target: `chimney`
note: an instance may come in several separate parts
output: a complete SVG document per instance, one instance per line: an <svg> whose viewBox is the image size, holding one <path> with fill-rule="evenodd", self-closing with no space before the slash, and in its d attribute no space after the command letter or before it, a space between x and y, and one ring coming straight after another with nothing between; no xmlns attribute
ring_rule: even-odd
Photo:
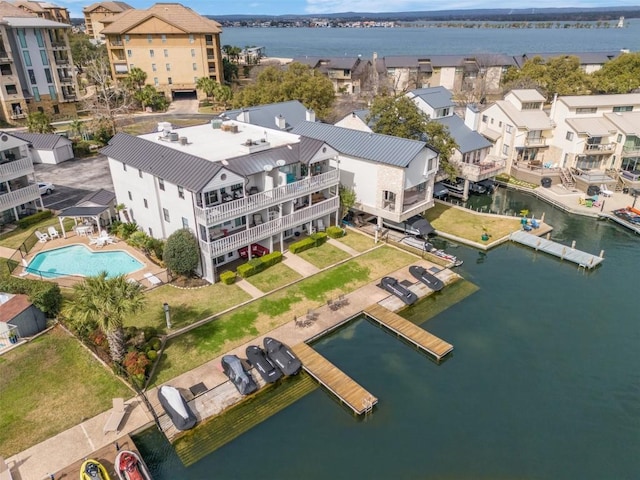
<svg viewBox="0 0 640 480"><path fill-rule="evenodd" d="M245 123L250 123L250 114L248 110L242 110L241 114L238 116L238 120L239 120Z"/></svg>
<svg viewBox="0 0 640 480"><path fill-rule="evenodd" d="M464 121L466 126L472 130L477 131L479 124L479 120L480 116L478 107L475 104L471 103L467 105L465 112Z"/></svg>
<svg viewBox="0 0 640 480"><path fill-rule="evenodd" d="M286 122L285 118L281 115L279 115L275 117L275 123L278 129L284 130L286 127Z"/></svg>
<svg viewBox="0 0 640 480"><path fill-rule="evenodd" d="M315 122L316 120L315 113L312 109L306 111L306 120L311 122Z"/></svg>

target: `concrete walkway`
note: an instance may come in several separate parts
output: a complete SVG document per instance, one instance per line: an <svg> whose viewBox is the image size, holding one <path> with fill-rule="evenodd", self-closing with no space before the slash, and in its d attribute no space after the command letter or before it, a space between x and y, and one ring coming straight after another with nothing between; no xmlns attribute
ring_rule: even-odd
<svg viewBox="0 0 640 480"><path fill-rule="evenodd" d="M328 238L328 243L351 255L352 256L356 256L360 254L358 251L338 240L332 238Z"/></svg>
<svg viewBox="0 0 640 480"><path fill-rule="evenodd" d="M16 251L17 250L1 246L0 247L0 257L5 258L11 258L12 256Z"/></svg>
<svg viewBox="0 0 640 480"><path fill-rule="evenodd" d="M266 294L247 281L246 279L241 278L236 280L235 284L247 293L253 298L258 298Z"/></svg>
<svg viewBox="0 0 640 480"><path fill-rule="evenodd" d="M301 274L303 278L315 274L320 270L317 267L306 261L299 256L290 252L286 252L283 257L283 263L293 270Z"/></svg>

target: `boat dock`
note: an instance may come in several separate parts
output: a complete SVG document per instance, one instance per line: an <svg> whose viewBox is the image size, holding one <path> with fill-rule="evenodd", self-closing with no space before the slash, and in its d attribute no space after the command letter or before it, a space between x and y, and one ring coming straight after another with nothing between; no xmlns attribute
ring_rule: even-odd
<svg viewBox="0 0 640 480"><path fill-rule="evenodd" d="M588 269L594 268L604 260L601 256L597 256L547 239L542 238L524 231L518 231L513 233L509 236L510 240L515 242L544 252L557 257L563 260L567 260L576 264L580 267Z"/></svg>
<svg viewBox="0 0 640 480"><path fill-rule="evenodd" d="M393 312L378 304L375 304L363 310L369 317L415 346L433 356L438 360L442 358L453 350L453 346Z"/></svg>
<svg viewBox="0 0 640 480"><path fill-rule="evenodd" d="M304 370L317 380L322 385L330 391L342 402L351 408L353 412L359 415L366 413L372 410L373 406L377 404L378 399L370 393L312 348L305 343L300 343L292 348L293 352L298 356L302 363Z"/></svg>

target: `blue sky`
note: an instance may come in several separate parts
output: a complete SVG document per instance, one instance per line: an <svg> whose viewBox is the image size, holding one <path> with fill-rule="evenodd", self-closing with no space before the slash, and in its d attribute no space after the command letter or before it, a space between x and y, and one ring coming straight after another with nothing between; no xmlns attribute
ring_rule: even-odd
<svg viewBox="0 0 640 480"><path fill-rule="evenodd" d="M478 0L474 1L464 0L452 0L448 3L438 2L431 0L258 0L238 1L184 0L180 2L201 14L214 15L243 14L270 14L274 15L291 14L312 14L335 13L351 11L360 12L424 11L450 9L501 8L513 8L515 3L511 0ZM555 0L526 0L516 8L574 7L632 6L640 4L640 0L617 0L608 2L600 0L561 1ZM73 17L82 17L82 8L93 2L86 0L74 0L58 1L53 3L68 7ZM135 8L147 8L157 2L142 0L123 0Z"/></svg>

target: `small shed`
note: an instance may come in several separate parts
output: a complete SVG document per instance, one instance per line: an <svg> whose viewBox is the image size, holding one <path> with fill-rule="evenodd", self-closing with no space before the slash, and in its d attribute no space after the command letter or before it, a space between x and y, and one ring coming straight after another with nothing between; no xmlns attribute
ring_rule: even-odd
<svg viewBox="0 0 640 480"><path fill-rule="evenodd" d="M57 164L74 158L74 154L71 140L61 135L57 134L21 133L14 133L15 136L25 141L29 142L29 145L33 163L52 164Z"/></svg>
<svg viewBox="0 0 640 480"><path fill-rule="evenodd" d="M0 293L0 343L16 343L20 337L29 337L38 333L46 328L46 319L45 314L31 303L26 295L18 294Z"/></svg>

